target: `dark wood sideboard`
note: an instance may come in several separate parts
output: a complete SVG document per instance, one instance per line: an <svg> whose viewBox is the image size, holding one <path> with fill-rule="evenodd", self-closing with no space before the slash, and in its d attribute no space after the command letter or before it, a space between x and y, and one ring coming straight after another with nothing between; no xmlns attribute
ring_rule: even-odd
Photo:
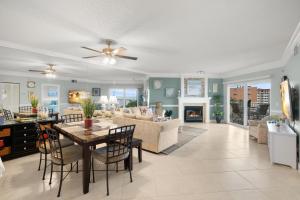
<svg viewBox="0 0 300 200"><path fill-rule="evenodd" d="M35 121L43 125L43 126L47 126L51 127L56 121L56 119L48 119L46 120L35 120L27 122L6 121L4 124L0 124L0 140L4 140L4 144L5 144L4 148L0 148L0 156L2 160L7 160L20 157L38 152L37 143L37 135L35 125Z"/></svg>

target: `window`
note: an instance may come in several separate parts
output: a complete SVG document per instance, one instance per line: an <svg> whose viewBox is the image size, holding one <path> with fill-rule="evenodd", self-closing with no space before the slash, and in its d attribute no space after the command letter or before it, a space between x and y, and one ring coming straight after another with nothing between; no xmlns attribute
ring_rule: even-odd
<svg viewBox="0 0 300 200"><path fill-rule="evenodd" d="M118 100L119 107L132 107L137 106L137 89L135 88L111 88L109 91L110 96L116 96Z"/></svg>

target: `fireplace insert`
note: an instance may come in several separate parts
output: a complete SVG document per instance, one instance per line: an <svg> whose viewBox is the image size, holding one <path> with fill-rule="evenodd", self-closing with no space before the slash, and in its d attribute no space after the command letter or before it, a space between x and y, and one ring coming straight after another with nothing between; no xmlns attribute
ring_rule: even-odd
<svg viewBox="0 0 300 200"><path fill-rule="evenodd" d="M185 106L184 109L184 121L187 122L203 122L203 106Z"/></svg>

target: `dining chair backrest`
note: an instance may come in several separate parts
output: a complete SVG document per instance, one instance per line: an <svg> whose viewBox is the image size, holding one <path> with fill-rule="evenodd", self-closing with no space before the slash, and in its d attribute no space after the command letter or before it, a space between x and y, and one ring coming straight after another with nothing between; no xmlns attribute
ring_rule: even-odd
<svg viewBox="0 0 300 200"><path fill-rule="evenodd" d="M32 106L20 106L19 108L19 112L22 113L31 113L32 111Z"/></svg>
<svg viewBox="0 0 300 200"><path fill-rule="evenodd" d="M133 134L135 129L135 125L126 125L128 126L117 127L119 128L110 129L107 138L107 151L106 162L109 163L118 162L127 158L130 152L132 143Z"/></svg>
<svg viewBox="0 0 300 200"><path fill-rule="evenodd" d="M54 112L54 109L52 108L48 108L48 113L50 117L52 117Z"/></svg>
<svg viewBox="0 0 300 200"><path fill-rule="evenodd" d="M241 112L240 113L240 108L238 103L231 103L232 111L234 114L240 114Z"/></svg>
<svg viewBox="0 0 300 200"><path fill-rule="evenodd" d="M63 123L77 122L82 121L83 121L83 115L81 114L70 114L66 115L62 115L62 116L61 118Z"/></svg>
<svg viewBox="0 0 300 200"><path fill-rule="evenodd" d="M269 104L262 104L260 105L259 105L258 109L258 113L261 115L266 115L267 113L269 108Z"/></svg>
<svg viewBox="0 0 300 200"><path fill-rule="evenodd" d="M5 120L12 120L13 118L11 111L6 109L3 109L4 115Z"/></svg>
<svg viewBox="0 0 300 200"><path fill-rule="evenodd" d="M47 133L41 129L41 127L39 123L37 123L35 124L36 130L36 132L38 144L39 148L41 148L45 149L45 153L47 154L47 150L46 146L47 148L46 144L48 137Z"/></svg>
<svg viewBox="0 0 300 200"><path fill-rule="evenodd" d="M51 155L51 159L59 160L61 163L62 165L63 163L63 157L61 144L59 138L59 133L55 130L51 128L47 128L45 129L48 136L49 143L50 147Z"/></svg>

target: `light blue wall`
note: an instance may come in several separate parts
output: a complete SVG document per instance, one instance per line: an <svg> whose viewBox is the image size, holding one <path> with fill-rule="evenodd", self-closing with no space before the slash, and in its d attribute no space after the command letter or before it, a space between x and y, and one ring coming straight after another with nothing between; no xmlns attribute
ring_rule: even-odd
<svg viewBox="0 0 300 200"><path fill-rule="evenodd" d="M181 79L179 78L168 78L157 77L153 78L149 78L149 98L150 96L149 103L152 108L155 104L155 102L162 102L162 104L166 110L170 110L174 111L172 117L177 118L178 116L178 90L180 90L181 84ZM166 88L173 88L175 89L175 93L174 97L166 97ZM154 89L154 88L153 84L154 80L160 80L163 86L159 89ZM168 105L167 107L165 106Z"/></svg>
<svg viewBox="0 0 300 200"><path fill-rule="evenodd" d="M93 88L101 88L101 95L109 95L109 88L143 88L143 84L122 85L124 84L118 85L109 84L89 83L80 82L76 83L71 83L71 81L64 80L50 79L45 79L47 78L42 79L25 77L9 76L4 75L0 75L0 82L7 82L20 83L20 105L29 105L30 103L28 100L28 92L32 90L37 97L41 100L41 84L55 84L60 85L60 112L62 112L64 108L66 108L70 106L74 106L74 104L68 104L68 90L82 90L87 91L91 93ZM27 81L36 81L36 88L27 88ZM93 97L95 101L99 100L99 97Z"/></svg>

